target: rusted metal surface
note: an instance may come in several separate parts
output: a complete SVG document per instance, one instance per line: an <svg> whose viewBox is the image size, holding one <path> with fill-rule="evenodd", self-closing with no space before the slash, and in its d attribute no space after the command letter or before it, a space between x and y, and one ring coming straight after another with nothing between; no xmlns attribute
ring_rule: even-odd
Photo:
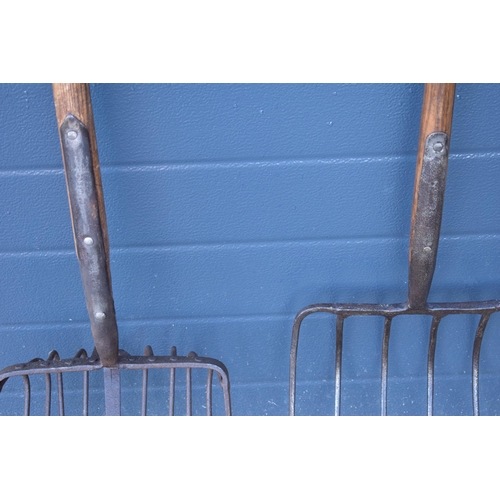
<svg viewBox="0 0 500 500"><path fill-rule="evenodd" d="M170 382L168 392L168 403L163 414L174 415L174 406L175 394L177 390L175 377L178 370L186 370L186 415L192 415L192 370L207 370L207 378L205 390L206 415L211 416L213 412L212 393L213 372L217 374L224 403L224 415L231 416L230 384L228 371L223 363L215 359L198 356L194 351L185 356L178 356L174 347L170 356L156 356L148 345L143 356L133 356L120 349L117 364L111 369L103 366L95 350L89 358L82 348L75 357L62 360L56 351L52 351L46 360L38 358L27 363L12 365L0 371L0 392L9 378L22 377L24 382L24 416L31 414L31 399L32 395L30 377L44 376L46 381L45 388L45 415L52 415L51 407L52 389L52 376L56 376L57 382L58 415L64 415L64 397L63 374L78 372L82 373L82 415L88 415L89 407L89 388L88 377L90 372L104 370L104 384L107 377L112 378L108 383L118 385L105 395L106 415L120 415L120 395L119 375L121 370L134 370L143 372L140 415L147 415L148 371L162 369L170 371Z"/></svg>
<svg viewBox="0 0 500 500"><path fill-rule="evenodd" d="M95 345L103 366L113 366L116 362L118 350L118 330L116 320L114 303L108 276L103 234L100 222L97 193L93 169L89 134L85 125L72 115L67 115L60 128L60 134L65 166L66 178L76 249L91 327Z"/></svg>
<svg viewBox="0 0 500 500"><path fill-rule="evenodd" d="M479 415L479 364L481 343L490 316L500 310L500 300L470 302L428 303L427 300L435 269L441 224L448 163L454 84L426 84L422 114L420 145L418 154L410 234L408 283L408 299L406 303L392 304L365 304L347 303L315 304L303 308L296 316L293 324L290 357L289 400L289 415L295 415L297 359L299 336L302 322L308 316L315 313L329 313L337 316L336 327L335 384L334 414L340 416L342 355L342 338L345 319L355 316L380 316L384 318L384 328L382 340L380 415L387 415L390 334L392 320L399 315L428 315L432 317L429 339L427 362L427 414L432 416L434 404L434 366L439 324L443 318L449 315L466 314L480 315L473 348L472 363L472 405L473 415Z"/></svg>

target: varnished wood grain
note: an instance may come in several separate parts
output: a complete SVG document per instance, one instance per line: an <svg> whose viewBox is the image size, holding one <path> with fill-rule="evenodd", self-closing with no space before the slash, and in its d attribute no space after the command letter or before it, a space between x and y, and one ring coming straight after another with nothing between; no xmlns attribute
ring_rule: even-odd
<svg viewBox="0 0 500 500"><path fill-rule="evenodd" d="M68 114L72 114L82 122L87 128L89 132L93 167L98 199L99 215L101 225L106 256L107 270L111 286L111 275L109 261L109 241L106 216L99 161L92 106L89 84L85 83L53 83L52 86L56 111L58 130Z"/></svg>

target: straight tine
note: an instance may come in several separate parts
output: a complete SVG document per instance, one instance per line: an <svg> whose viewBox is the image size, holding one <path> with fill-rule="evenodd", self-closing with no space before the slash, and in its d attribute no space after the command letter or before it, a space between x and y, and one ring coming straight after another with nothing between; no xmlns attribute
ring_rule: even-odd
<svg viewBox="0 0 500 500"><path fill-rule="evenodd" d="M141 416L146 416L147 412L147 400L148 378L148 370L144 368L143 372L142 383L142 393L141 412ZM150 345L145 347L144 356L153 356L153 351Z"/></svg>
<svg viewBox="0 0 500 500"><path fill-rule="evenodd" d="M50 416L51 412L51 375L49 374L45 374L46 386L45 408L45 416Z"/></svg>
<svg viewBox="0 0 500 500"><path fill-rule="evenodd" d="M175 402L175 375L176 369L171 367L170 371L170 375L169 408L169 416L174 416ZM176 348L174 345L171 349L170 358L173 361L177 359L177 353Z"/></svg>
<svg viewBox="0 0 500 500"><path fill-rule="evenodd" d="M30 385L30 380L28 376L24 374L23 378L24 386L24 391L25 395L24 400L24 416L29 416L30 414L30 398L31 394Z"/></svg>
<svg viewBox="0 0 500 500"><path fill-rule="evenodd" d="M473 416L480 416L479 405L479 367L480 351L484 332L488 322L489 318L489 314L482 314L476 333L473 349L472 383L473 387L472 395L473 397Z"/></svg>
<svg viewBox="0 0 500 500"><path fill-rule="evenodd" d="M83 375L83 395L82 412L83 416L88 416L89 393L89 372L84 370Z"/></svg>
<svg viewBox="0 0 500 500"><path fill-rule="evenodd" d="M63 382L62 373L57 373L56 378L57 376L58 397L58 404L59 414L60 416L64 416L64 399L63 386Z"/></svg>
<svg viewBox="0 0 500 500"><path fill-rule="evenodd" d="M186 415L188 416L192 416L192 378L191 374L192 370L191 368L187 368L186 371Z"/></svg>
<svg viewBox="0 0 500 500"><path fill-rule="evenodd" d="M381 416L387 416L387 404L388 382L388 358L389 348L390 330L392 321L392 317L385 317L384 322L384 329L382 347L382 363L381 386Z"/></svg>
<svg viewBox="0 0 500 500"><path fill-rule="evenodd" d="M58 372L56 375L57 384L58 404L59 415L64 417L64 403L63 386L62 373ZM56 350L52 350L49 354L47 360L49 362L54 360L59 361L60 357ZM50 402L49 404L49 413L50 411Z"/></svg>
<svg viewBox="0 0 500 500"><path fill-rule="evenodd" d="M207 416L212 416L212 388L213 370L209 369L207 375L206 397L206 402Z"/></svg>
<svg viewBox="0 0 500 500"><path fill-rule="evenodd" d="M82 412L83 416L88 416L88 412L89 390L89 375L88 371L83 371L83 393ZM87 353L85 349L81 349L76 353L75 358L79 358L88 359Z"/></svg>
<svg viewBox="0 0 500 500"><path fill-rule="evenodd" d="M169 416L174 416L175 398L175 368L171 368L170 371L170 379L169 406Z"/></svg>
<svg viewBox="0 0 500 500"><path fill-rule="evenodd" d="M146 416L147 412L147 399L148 377L148 370L144 368L143 372L142 381L142 390L141 411L141 416Z"/></svg>
<svg viewBox="0 0 500 500"><path fill-rule="evenodd" d="M427 416L433 416L434 392L434 376L435 358L435 354L437 339L437 334L438 328L440 321L440 317L433 316L430 333L428 352L427 375Z"/></svg>
<svg viewBox="0 0 500 500"><path fill-rule="evenodd" d="M188 416L192 416L192 369L187 367L186 372L186 413ZM198 360L198 355L194 351L190 351L187 357L193 360Z"/></svg>
<svg viewBox="0 0 500 500"><path fill-rule="evenodd" d="M219 381L220 385L223 390L225 410L225 415L227 416L231 416L232 412L231 411L231 404L230 395L229 380L227 376L225 375L223 376L219 375Z"/></svg>
<svg viewBox="0 0 500 500"><path fill-rule="evenodd" d="M335 417L340 415L341 387L341 376L342 354L343 331L344 317L337 315L336 328L336 350L335 373Z"/></svg>
<svg viewBox="0 0 500 500"><path fill-rule="evenodd" d="M120 416L121 410L120 379L120 368L111 368L103 367L104 379L105 413L109 416Z"/></svg>

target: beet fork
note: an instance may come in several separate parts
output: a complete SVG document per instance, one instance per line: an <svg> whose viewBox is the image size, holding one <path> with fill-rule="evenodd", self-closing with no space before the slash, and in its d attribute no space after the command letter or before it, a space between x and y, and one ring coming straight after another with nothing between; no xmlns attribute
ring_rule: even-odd
<svg viewBox="0 0 500 500"><path fill-rule="evenodd" d="M89 372L103 370L105 409L106 415L121 415L121 391L120 374L122 370L142 370L143 376L142 386L141 415L147 414L148 372L154 369L166 369L170 374L170 384L168 414L174 415L175 379L176 370L186 370L186 414L192 415L192 370L207 370L206 400L206 415L212 415L212 384L213 372L217 373L223 395L225 415L231 415L229 380L227 368L218 360L199 356L192 352L187 356L178 356L174 346L169 356L156 356L148 345L143 356L132 356L119 348L118 330L112 293L109 259L109 243L89 86L85 84L52 84L63 157L76 254L80 265L80 270L95 349L90 358L82 348L73 358L61 359L56 351L51 352L47 360L37 358L27 363L10 366L0 371L0 391L9 377L20 376L24 381L24 414L29 416L31 404L30 376L43 375L46 381L45 400L45 415L51 414L51 375L55 374L57 379L59 416L64 414L64 399L63 374L70 372L83 372L83 396L82 413L87 416L89 407Z"/></svg>

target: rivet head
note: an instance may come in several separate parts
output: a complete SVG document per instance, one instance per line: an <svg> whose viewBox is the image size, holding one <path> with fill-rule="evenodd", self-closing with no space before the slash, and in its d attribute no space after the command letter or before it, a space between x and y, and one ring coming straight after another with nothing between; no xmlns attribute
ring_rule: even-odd
<svg viewBox="0 0 500 500"><path fill-rule="evenodd" d="M94 315L97 320L103 320L106 316L104 312L96 312Z"/></svg>
<svg viewBox="0 0 500 500"><path fill-rule="evenodd" d="M71 140L75 140L78 136L78 133L74 130L69 130L67 133L67 137Z"/></svg>
<svg viewBox="0 0 500 500"><path fill-rule="evenodd" d="M442 151L444 146L442 142L436 142L433 146L433 148L435 152L439 152Z"/></svg>
<svg viewBox="0 0 500 500"><path fill-rule="evenodd" d="M84 243L88 246L92 246L94 244L94 240L90 237L85 237L83 241L84 241Z"/></svg>
<svg viewBox="0 0 500 500"><path fill-rule="evenodd" d="M424 252L429 253L431 251L431 247L427 246L426 246L423 248Z"/></svg>

